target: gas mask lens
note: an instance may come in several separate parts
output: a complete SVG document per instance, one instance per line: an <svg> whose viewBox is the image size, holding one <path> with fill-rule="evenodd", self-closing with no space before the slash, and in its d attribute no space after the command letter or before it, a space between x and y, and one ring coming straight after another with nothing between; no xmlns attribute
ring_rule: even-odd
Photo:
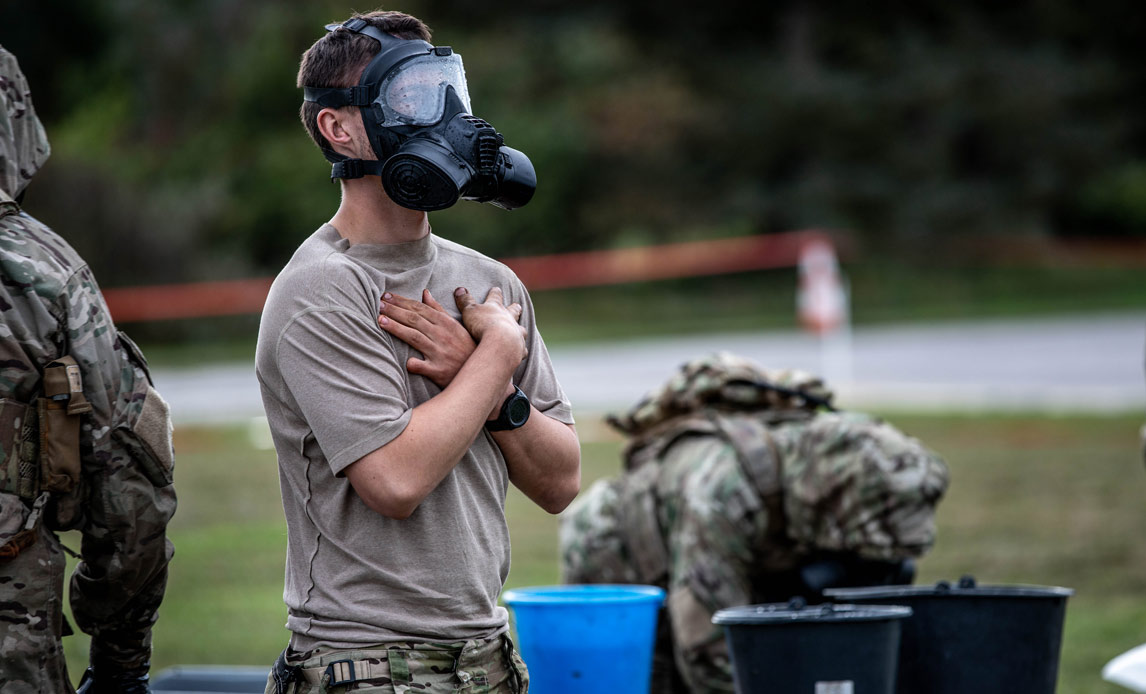
<svg viewBox="0 0 1146 694"><path fill-rule="evenodd" d="M383 117L382 127L404 125L427 126L438 122L442 117L445 104L447 87L452 87L464 106L466 113L472 113L461 56L451 53L447 55L431 54L414 58L399 65L384 79L379 89L379 95L375 103L381 110Z"/></svg>

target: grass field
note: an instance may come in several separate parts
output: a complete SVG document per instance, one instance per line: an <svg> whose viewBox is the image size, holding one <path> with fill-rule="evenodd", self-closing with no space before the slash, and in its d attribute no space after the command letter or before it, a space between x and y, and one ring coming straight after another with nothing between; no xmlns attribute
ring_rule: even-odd
<svg viewBox="0 0 1146 694"><path fill-rule="evenodd" d="M1067 586L1077 591L1068 606L1059 691L1067 694L1125 692L1100 680L1099 669L1112 657L1146 640L1146 476L1137 438L1141 414L1108 417L976 416L913 416L890 413L888 419L944 456L951 468L952 486L939 511L940 539L934 551L920 562L920 583L974 574L981 583L1024 583ZM281 600L285 535L273 452L258 448L250 430L237 427L177 431L179 510L169 531L177 548L168 590L155 633L154 672L172 665L204 663L268 665L286 642L285 613ZM510 587L557 581L556 521L513 492L506 507L514 543ZM583 440L584 484L617 471L620 442L593 417L584 416L580 425ZM86 661L86 636L66 639L71 674L77 679ZM78 537L67 535L64 542L78 547Z"/></svg>

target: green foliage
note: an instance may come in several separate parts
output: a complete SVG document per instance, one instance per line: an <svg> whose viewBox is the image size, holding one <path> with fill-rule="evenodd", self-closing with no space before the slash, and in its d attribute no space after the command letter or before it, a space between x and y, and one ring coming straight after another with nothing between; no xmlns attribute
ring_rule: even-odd
<svg viewBox="0 0 1146 694"><path fill-rule="evenodd" d="M465 58L475 109L532 158L540 179L533 203L512 213L468 202L431 217L436 232L498 257L813 227L853 229L871 251L906 261L978 235L1141 235L1146 232L1146 78L1132 69L1141 32L1136 4L1114 0L1003 3L845 3L829 0L752 5L719 0L688 11L671 11L647 1L468 5L427 0L402 7L429 20L439 43L453 45ZM327 182L327 166L296 121L299 94L294 84L298 56L322 33L321 25L349 14L342 2L123 0L94 4L26 2L0 32L0 40L24 59L55 146L54 158L29 194L29 209L78 242L106 286L275 272L301 240L336 208L338 187Z"/></svg>
<svg viewBox="0 0 1146 694"><path fill-rule="evenodd" d="M1100 223L1113 234L1146 236L1146 161L1137 160L1117 168L1110 169L1084 185L1079 194L1078 200L1079 206L1078 213L1085 219Z"/></svg>

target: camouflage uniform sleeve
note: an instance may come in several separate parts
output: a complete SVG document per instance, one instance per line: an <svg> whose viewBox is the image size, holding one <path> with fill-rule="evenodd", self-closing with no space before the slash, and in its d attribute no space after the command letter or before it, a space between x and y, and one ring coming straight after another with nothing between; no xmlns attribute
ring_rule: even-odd
<svg viewBox="0 0 1146 694"><path fill-rule="evenodd" d="M132 342L115 329L94 278L86 266L73 276L62 296L65 305L67 332L65 349L81 366L85 395L94 408L81 428L81 453L88 506L82 524L82 559L72 577L70 601L78 627L92 636L90 661L129 671L146 665L150 657L151 630L164 593L173 547L166 537L166 526L175 509L170 421L166 405L152 387L144 360Z"/></svg>
<svg viewBox="0 0 1146 694"><path fill-rule="evenodd" d="M720 609L752 602L752 568L767 527L767 515L760 500L744 476L732 446L713 436L685 438L668 450L664 458L666 487L660 491L662 499L676 498L678 506L668 505L663 522L669 534L670 573L667 606L672 628L676 663L691 693L734 692L729 656L722 628L711 624L712 615Z"/></svg>
<svg viewBox="0 0 1146 694"><path fill-rule="evenodd" d="M567 584L592 583L611 583L630 584L641 583L641 578L626 541L625 530L620 523L621 512L620 505L630 501L622 496L622 485L618 479L602 479L597 481L562 513L560 518L559 539L562 581Z"/></svg>

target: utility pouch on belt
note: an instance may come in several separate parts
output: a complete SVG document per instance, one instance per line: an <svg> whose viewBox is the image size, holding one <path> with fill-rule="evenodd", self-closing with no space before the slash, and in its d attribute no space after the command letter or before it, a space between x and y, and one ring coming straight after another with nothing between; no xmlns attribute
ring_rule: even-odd
<svg viewBox="0 0 1146 694"><path fill-rule="evenodd" d="M45 369L43 377L43 396L37 400L39 427L39 446L41 474L40 489L52 493L55 506L51 527L62 529L69 527L78 519L80 511L78 488L80 482L81 468L79 439L81 415L92 410L83 393L80 368L72 357L64 356L49 363Z"/></svg>

